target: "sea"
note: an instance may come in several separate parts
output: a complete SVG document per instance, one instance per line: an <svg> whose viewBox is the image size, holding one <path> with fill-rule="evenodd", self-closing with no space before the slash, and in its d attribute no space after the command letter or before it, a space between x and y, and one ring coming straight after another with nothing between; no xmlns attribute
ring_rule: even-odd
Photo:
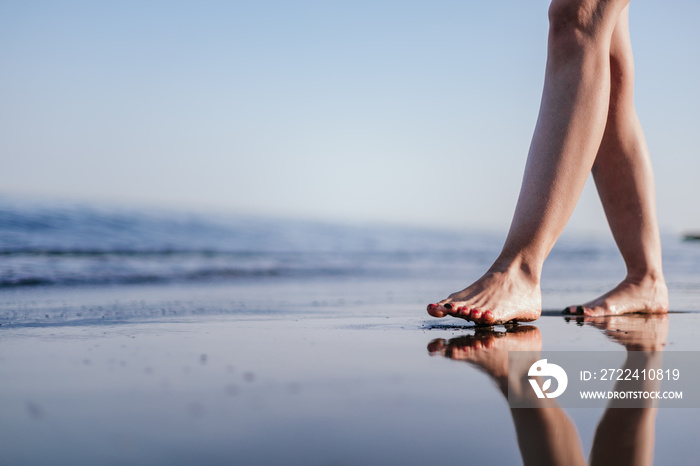
<svg viewBox="0 0 700 466"><path fill-rule="evenodd" d="M230 282L270 280L322 280L331 277L371 280L453 280L457 277L478 277L496 258L504 239L504 234L476 229L448 230L402 226L342 224L329 222L226 214L115 207L76 203L32 202L0 197L0 291L21 288L69 287L75 289L98 286ZM624 276L624 265L611 238L592 234L565 233L548 258L543 275L543 292L603 291ZM667 234L663 236L665 271L671 292L676 295L678 309L699 309L694 297L700 293L700 241L685 240L681 235Z"/></svg>

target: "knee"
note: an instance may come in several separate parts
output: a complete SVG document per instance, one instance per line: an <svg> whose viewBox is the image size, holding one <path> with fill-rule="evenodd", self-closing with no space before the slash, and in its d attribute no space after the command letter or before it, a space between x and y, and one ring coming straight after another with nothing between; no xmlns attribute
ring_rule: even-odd
<svg viewBox="0 0 700 466"><path fill-rule="evenodd" d="M595 20L596 7L599 1L593 0L552 0L548 12L551 33L569 33L573 31L579 31L584 33L592 27Z"/></svg>
<svg viewBox="0 0 700 466"><path fill-rule="evenodd" d="M549 45L566 53L570 53L583 47L595 39L600 20L600 0L552 0L548 12L550 28L549 33Z"/></svg>

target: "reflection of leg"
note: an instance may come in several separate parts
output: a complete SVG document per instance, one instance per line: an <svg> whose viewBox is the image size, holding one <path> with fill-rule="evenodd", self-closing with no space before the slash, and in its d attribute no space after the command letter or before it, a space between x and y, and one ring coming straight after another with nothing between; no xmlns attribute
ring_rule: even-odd
<svg viewBox="0 0 700 466"><path fill-rule="evenodd" d="M610 41L618 17L629 0L553 0L550 9L550 27L544 89L537 123L530 149L520 194L508 236L500 256L484 276L475 283L438 304L428 305L428 312L435 317L450 315L469 319L484 324L504 323L511 320L528 321L539 317L541 310L540 276L543 263L572 213L594 162L605 128L610 97Z"/></svg>
<svg viewBox="0 0 700 466"><path fill-rule="evenodd" d="M561 408L513 408L511 411L518 438L518 442L525 465L586 465L579 443L578 434L574 425Z"/></svg>
<svg viewBox="0 0 700 466"><path fill-rule="evenodd" d="M575 428L562 409L558 407L544 408L515 408L511 411L524 464L529 465L572 465L585 464L578 440L578 435ZM504 333L485 330L478 331L472 336L454 338L448 341L441 339L434 340L427 346L430 353L468 362L491 376L504 396L508 397L508 384L509 380L508 351L521 351L540 352L542 345L539 328L531 326L518 326ZM533 397L530 387L526 386L526 391ZM523 378L516 374L515 380ZM528 362L523 370L527 372ZM537 403L536 397L532 403ZM552 406L551 399L548 406Z"/></svg>
<svg viewBox="0 0 700 466"><path fill-rule="evenodd" d="M610 51L611 81L610 105L604 136L593 167L594 179L612 231L627 267L627 278L614 289L581 307L585 315L606 315L633 312L665 312L668 307L668 297L662 271L660 242L655 209L653 173L643 133L634 107L633 96L634 71L630 39L627 7L623 12L613 34Z"/></svg>
<svg viewBox="0 0 700 466"><path fill-rule="evenodd" d="M645 407L626 408L624 400L613 400L609 404L601 419L595 434L590 457L590 465L651 465L653 461L654 442L655 438L656 400L644 400ZM636 353L634 361L626 361L622 369L640 370L644 369L648 371L662 368L662 352L649 352L647 353ZM627 382L621 388L620 383L616 384L615 390L656 391L660 386L660 381L640 380L638 384ZM639 400L635 400L635 405L639 405Z"/></svg>
<svg viewBox="0 0 700 466"><path fill-rule="evenodd" d="M653 460L655 418L657 409L655 400L644 400L645 407L625 408L626 400L613 400L609 404L600 422L595 434L590 461L592 465L641 465L652 464ZM601 329L612 339L623 345L630 352L622 369L645 371L662 368L662 352L668 331L668 315L630 315L607 317L585 317L587 322ZM641 379L616 383L615 389L627 391L655 391L659 389L661 381ZM635 406L639 406L639 400L635 400Z"/></svg>

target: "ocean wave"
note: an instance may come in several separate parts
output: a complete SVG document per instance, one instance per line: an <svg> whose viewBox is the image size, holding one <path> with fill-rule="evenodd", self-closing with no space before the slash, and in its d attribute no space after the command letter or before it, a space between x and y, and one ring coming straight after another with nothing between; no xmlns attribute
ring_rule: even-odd
<svg viewBox="0 0 700 466"><path fill-rule="evenodd" d="M302 277L306 278L315 277L343 276L354 275L357 271L340 268L324 268L310 269L283 267L275 268L247 269L228 268L218 269L204 269L179 273L175 272L155 274L132 273L124 274L115 273L105 274L99 274L59 273L0 278L0 288L59 285L69 286L88 285L143 284L218 280L231 279L261 278Z"/></svg>
<svg viewBox="0 0 700 466"><path fill-rule="evenodd" d="M32 257L88 257L86 258L115 256L120 257L171 257L175 256L190 257L194 256L205 257L213 257L217 256L226 257L236 257L259 256L269 254L263 251L223 251L210 249L194 250L168 249L89 249L73 248L59 249L18 247L16 248L10 248L0 249L0 256L9 257L19 257L23 256Z"/></svg>

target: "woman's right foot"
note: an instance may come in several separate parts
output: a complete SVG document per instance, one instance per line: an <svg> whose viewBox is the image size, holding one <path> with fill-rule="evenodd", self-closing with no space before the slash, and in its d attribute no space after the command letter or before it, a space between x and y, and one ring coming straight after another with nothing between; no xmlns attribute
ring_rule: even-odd
<svg viewBox="0 0 700 466"><path fill-rule="evenodd" d="M522 270L522 268L511 267L498 271L491 270L470 286L458 292L452 294L446 299L436 304L428 304L427 311L431 316L440 318L448 315L468 320L483 325L496 325L514 321L525 322L537 320L541 313L541 294L538 276L534 277Z"/></svg>

